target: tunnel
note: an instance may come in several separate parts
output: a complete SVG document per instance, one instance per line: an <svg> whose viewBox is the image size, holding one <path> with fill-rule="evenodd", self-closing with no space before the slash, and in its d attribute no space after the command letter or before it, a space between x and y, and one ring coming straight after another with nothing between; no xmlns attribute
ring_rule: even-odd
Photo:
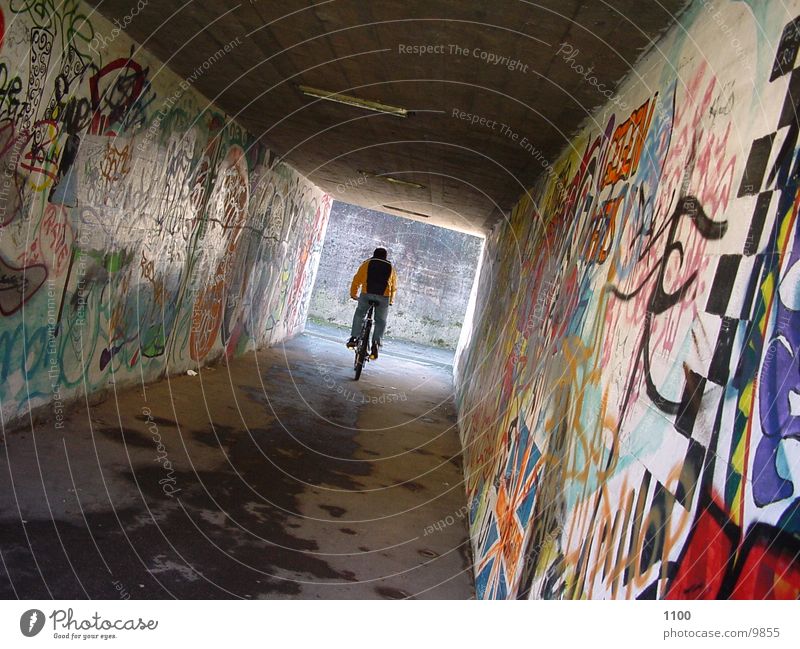
<svg viewBox="0 0 800 649"><path fill-rule="evenodd" d="M0 0L0 599L257 599L794 600L800 595L800 1L745 0L329 1ZM398 289L360 290L381 297L368 319L374 329L387 312L386 334L372 359L346 346L358 294L357 270L388 263Z"/></svg>

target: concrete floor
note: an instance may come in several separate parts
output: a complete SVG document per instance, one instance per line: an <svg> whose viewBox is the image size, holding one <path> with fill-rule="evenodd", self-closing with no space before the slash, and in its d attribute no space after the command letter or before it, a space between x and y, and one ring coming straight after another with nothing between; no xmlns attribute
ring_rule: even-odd
<svg viewBox="0 0 800 649"><path fill-rule="evenodd" d="M460 457L448 353L389 341L380 360L366 366L360 382L352 382L352 353L343 347L341 330L317 327L283 345L203 370L197 377L183 376L111 396L99 405L71 411L64 430L54 431L52 424L38 424L35 437L29 430L7 433L0 449L0 598L59 598L469 598L473 596Z"/></svg>

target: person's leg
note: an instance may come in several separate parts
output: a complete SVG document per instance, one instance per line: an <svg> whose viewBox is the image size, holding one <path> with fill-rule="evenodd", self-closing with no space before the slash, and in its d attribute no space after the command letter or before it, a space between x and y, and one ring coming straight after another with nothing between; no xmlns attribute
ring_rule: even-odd
<svg viewBox="0 0 800 649"><path fill-rule="evenodd" d="M379 303L375 310L375 329L372 337L373 343L380 345L386 326L389 307L389 298L384 296L375 297Z"/></svg>
<svg viewBox="0 0 800 649"><path fill-rule="evenodd" d="M367 297L364 293L359 296L357 307L354 314L351 330L351 338L357 338L360 334L363 321L369 306Z"/></svg>

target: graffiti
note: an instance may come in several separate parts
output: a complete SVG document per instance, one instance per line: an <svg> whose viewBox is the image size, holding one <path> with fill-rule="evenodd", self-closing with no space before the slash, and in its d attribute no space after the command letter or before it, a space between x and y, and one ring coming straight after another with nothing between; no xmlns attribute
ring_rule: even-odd
<svg viewBox="0 0 800 649"><path fill-rule="evenodd" d="M69 43L84 45L90 42L94 32L92 23L82 11L81 3L77 0L66 0L60 3L53 0L9 0L7 9L12 13L20 16L34 28L47 29L59 35L64 46Z"/></svg>
<svg viewBox="0 0 800 649"><path fill-rule="evenodd" d="M497 513L496 524L487 530L481 553L482 561L475 569L483 590L491 583L495 585L496 591L491 594L495 597L505 597L514 584L505 584L505 574L520 574L515 565L520 559L525 530L523 522L529 520L535 496L542 455L523 422L519 422L520 429L512 431L510 449L506 465L500 477L494 509Z"/></svg>
<svg viewBox="0 0 800 649"><path fill-rule="evenodd" d="M6 62L0 62L0 118L5 119L16 119L23 107L25 102L20 100L23 89L23 82L19 75L12 75Z"/></svg>
<svg viewBox="0 0 800 649"><path fill-rule="evenodd" d="M16 267L10 264L0 256L0 311L5 317L14 314L32 297L45 282L47 275L46 267L42 264L34 264L24 267Z"/></svg>
<svg viewBox="0 0 800 649"><path fill-rule="evenodd" d="M71 44L62 59L62 67L54 82L54 93L48 105L46 113L47 118L59 121L67 133L74 134L79 132L88 126L91 113L91 106L88 98L76 96L84 77L84 73L90 68L90 62Z"/></svg>
<svg viewBox="0 0 800 649"><path fill-rule="evenodd" d="M753 47L771 49L772 70L749 78L716 76L721 67L685 53L683 40L668 36L663 52L685 63L678 73L642 62L659 83L629 82L625 96L630 113L609 104L602 122L581 132L553 168L559 183L549 174L514 208L509 223L495 230L487 242L473 333L459 365L458 390L477 587L481 597L560 598L795 598L800 595L800 456L797 451L800 405L800 231L798 227L800 138L796 92L797 19ZM753 119L741 99L752 86L770 85L769 120ZM703 16L687 17L689 31L703 28ZM503 256L524 241L524 255Z"/></svg>
<svg viewBox="0 0 800 649"><path fill-rule="evenodd" d="M43 95L46 74L49 67L53 44L53 35L44 28L33 28L31 32L31 41L29 51L29 76L27 87L26 99L17 118L21 129L29 128Z"/></svg>
<svg viewBox="0 0 800 649"><path fill-rule="evenodd" d="M130 161L131 153L129 144L124 146L120 151L110 139L107 143L106 149L100 164L100 172L103 179L109 183L114 183L118 182L126 176L130 171Z"/></svg>
<svg viewBox="0 0 800 649"><path fill-rule="evenodd" d="M666 413L674 415L678 414L681 404L664 397L659 391L654 381L651 369L651 336L654 328L653 317L661 314L683 301L696 279L696 271L690 274L683 283L668 291L665 282L671 256L675 253L682 259L682 245L675 238L682 217L689 217L694 226L704 239L720 239L725 233L727 226L725 222L718 223L710 219L704 212L696 198L689 196L680 199L674 211L658 232L654 233L651 238L652 243L657 242L669 226L669 231L656 270L652 291L647 299L645 321L641 342L637 350L631 379L626 390L621 411L627 411L628 401L637 381L638 363L642 360L644 379L648 396L655 406ZM631 293L624 293L612 286L612 290L616 298L626 301L631 299L642 290L643 286L636 287ZM695 400L688 404L696 411L699 406ZM690 394L695 395L694 388ZM642 254L647 255L647 249Z"/></svg>
<svg viewBox="0 0 800 649"><path fill-rule="evenodd" d="M603 186L612 185L619 181L627 179L636 172L643 149L645 136L649 130L649 125L656 103L655 99L649 100L633 112L627 120L616 127L610 146L607 164L602 182Z"/></svg>
<svg viewBox="0 0 800 649"><path fill-rule="evenodd" d="M269 164L275 157L258 141L191 90L162 107L180 80L122 34L99 53L88 48L95 33L108 33L109 25L94 13L90 19L77 0L0 0L0 12L12 27L0 48L0 327L0 401L7 424L57 395L63 401L114 384L158 379L166 372L180 372L224 354L233 355L292 336L302 327L330 206L329 198L287 166Z"/></svg>
<svg viewBox="0 0 800 649"><path fill-rule="evenodd" d="M109 63L95 73L89 80L91 96L92 116L89 132L94 135L116 135L123 131L140 128L146 120L145 113L155 99L148 81L149 70L142 68L140 64L129 58L119 58Z"/></svg>
<svg viewBox="0 0 800 649"><path fill-rule="evenodd" d="M29 145L20 162L20 168L28 173L28 181L32 189L38 192L50 187L57 175L61 152L58 142L58 126L52 121L42 120L35 123L28 141Z"/></svg>
<svg viewBox="0 0 800 649"><path fill-rule="evenodd" d="M41 220L37 225L38 230L29 248L17 258L17 262L26 266L33 264L44 264L53 276L60 276L66 269L70 260L73 237L71 224L69 223L67 209L55 204L48 204Z"/></svg>

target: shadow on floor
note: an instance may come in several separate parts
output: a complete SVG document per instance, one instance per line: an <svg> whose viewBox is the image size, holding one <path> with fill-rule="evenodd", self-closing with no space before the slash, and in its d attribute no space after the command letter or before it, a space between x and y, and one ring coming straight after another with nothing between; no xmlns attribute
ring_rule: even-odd
<svg viewBox="0 0 800 649"><path fill-rule="evenodd" d="M469 559L460 453L447 352L391 342L377 362L368 364L359 383L351 379L352 354L328 328L312 327L308 333L282 345L202 370L198 376L179 376L142 388L121 391L97 406L71 411L61 431L47 423L5 435L0 474L0 597L43 598L405 598L472 598L472 570Z"/></svg>

